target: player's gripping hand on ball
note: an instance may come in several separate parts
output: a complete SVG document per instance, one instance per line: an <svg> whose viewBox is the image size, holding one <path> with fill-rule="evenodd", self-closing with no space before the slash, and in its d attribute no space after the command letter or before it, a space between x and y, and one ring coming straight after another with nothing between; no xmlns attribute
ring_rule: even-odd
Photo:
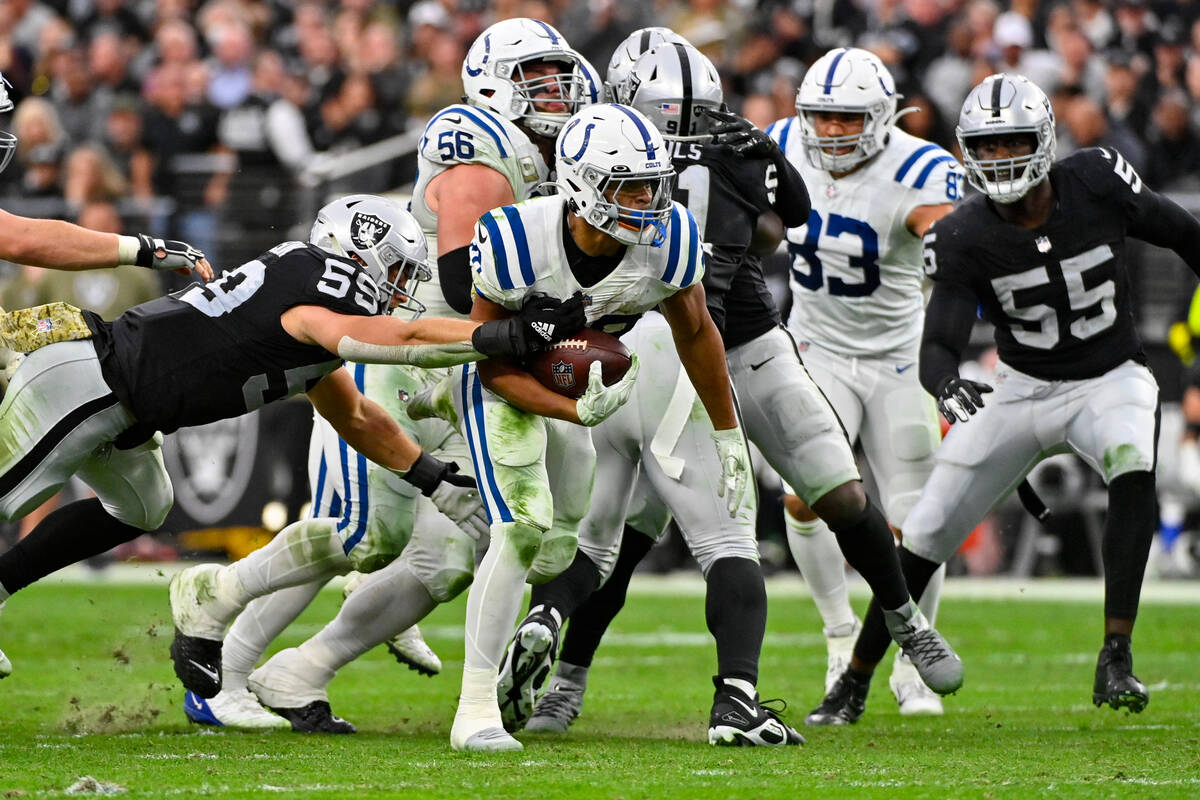
<svg viewBox="0 0 1200 800"><path fill-rule="evenodd" d="M517 315L506 319L486 322L473 332L472 346L483 355L523 359L577 332L586 324L583 294L577 292L565 301L541 294L531 296Z"/></svg>
<svg viewBox="0 0 1200 800"><path fill-rule="evenodd" d="M987 384L958 377L946 379L940 389L937 402L938 408L951 425L958 421L965 422L985 405L981 394L993 392L993 388Z"/></svg>
<svg viewBox="0 0 1200 800"><path fill-rule="evenodd" d="M640 366L637 354L633 353L630 357L630 365L623 377L611 386L605 386L602 377L602 364L597 360L590 365L587 391L576 402L576 412L582 425L593 427L610 416L627 401L632 391Z"/></svg>

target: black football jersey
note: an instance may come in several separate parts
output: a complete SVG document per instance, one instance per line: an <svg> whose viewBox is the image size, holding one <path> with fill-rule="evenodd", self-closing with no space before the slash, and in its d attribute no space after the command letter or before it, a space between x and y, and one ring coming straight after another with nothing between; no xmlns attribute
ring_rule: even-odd
<svg viewBox="0 0 1200 800"><path fill-rule="evenodd" d="M1075 380L1098 376L1129 359L1146 362L1135 324L1127 259L1126 235L1138 235L1139 222L1152 210L1155 197L1120 153L1103 147L1079 151L1053 165L1049 177L1055 193L1056 205L1044 225L1031 230L1005 222L983 195L974 196L934 225L925 237L925 269L933 280L962 286L978 299L983 316L994 325L999 357L1015 369L1045 380Z"/></svg>
<svg viewBox="0 0 1200 800"><path fill-rule="evenodd" d="M139 428L169 433L180 427L198 425L240 415L263 405L308 390L343 361L320 346L300 343L284 330L279 317L292 306L320 305L342 314L370 316L379 312L382 292L359 264L306 243L287 242L206 284L195 283L175 293L138 305L109 323L88 312L105 379L138 420Z"/></svg>
<svg viewBox="0 0 1200 800"><path fill-rule="evenodd" d="M703 281L710 313L723 335L727 349L755 338L780 324L778 311L764 278L760 258L747 254L759 215L772 208L776 167L767 160L742 158L716 147L694 142L668 142L677 176L674 199L688 207L698 224L707 255Z"/></svg>

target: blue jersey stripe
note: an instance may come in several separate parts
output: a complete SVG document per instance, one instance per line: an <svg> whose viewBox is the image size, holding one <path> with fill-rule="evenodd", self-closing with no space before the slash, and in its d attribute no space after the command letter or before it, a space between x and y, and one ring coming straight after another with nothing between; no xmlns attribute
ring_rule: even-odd
<svg viewBox="0 0 1200 800"><path fill-rule="evenodd" d="M484 507L490 525L495 522L492 506L494 505L501 522L513 522L513 517L499 490L488 451L484 423L482 392L481 384L474 370L469 367L463 367L461 391L468 443L473 460L480 491L485 500Z"/></svg>
<svg viewBox="0 0 1200 800"><path fill-rule="evenodd" d="M903 163L896 174L894 180L901 183L908 172L922 156L932 151L941 150L936 144L928 144L913 152Z"/></svg>
<svg viewBox="0 0 1200 800"><path fill-rule="evenodd" d="M501 289L508 290L515 288L509 269L505 245L500 233L500 228L490 211L481 217L480 221L488 232L494 259L496 276Z"/></svg>
<svg viewBox="0 0 1200 800"><path fill-rule="evenodd" d="M520 214L516 208L510 205L501 208L507 218L514 237L514 243L517 251L520 273L525 286L530 286L536 281L532 266L529 245L525 229Z"/></svg>
<svg viewBox="0 0 1200 800"><path fill-rule="evenodd" d="M664 283L673 283L673 279L678 267L680 241L681 237L680 230L682 224L679 212L679 207L676 203L673 207L670 222L670 234L666 269L661 277Z"/></svg>
<svg viewBox="0 0 1200 800"><path fill-rule="evenodd" d="M310 517L314 518L318 518L326 515L322 513L322 507L325 501L324 494L326 481L328 474L328 463L324 453L324 448L321 449L321 456L318 465L316 484L314 488L310 513Z"/></svg>
<svg viewBox="0 0 1200 800"><path fill-rule="evenodd" d="M355 485L350 485L349 473L350 449L349 444L339 438L339 451L342 463L343 481L343 493L347 499L339 529L344 529L349 523L352 516L357 509L357 521L351 534L343 539L343 550L347 555L365 536L367 528L367 516L369 508L367 473L367 460L362 454L355 452L354 457L356 476ZM356 387L361 394L365 391L365 364L353 364L352 373Z"/></svg>
<svg viewBox="0 0 1200 800"><path fill-rule="evenodd" d="M690 285L695 277L698 260L698 253L700 249L698 226L693 216L689 213L687 216L689 231L689 249L687 266L679 287L685 287Z"/></svg>
<svg viewBox="0 0 1200 800"><path fill-rule="evenodd" d="M492 138L500 152L501 157L508 157L508 153L502 140L501 136L508 140L508 136L503 127L493 120L485 110L480 108L471 108L461 105L457 105L448 107L436 115L426 126L426 131L437 120L444 116L455 113L460 114L472 120Z"/></svg>
<svg viewBox="0 0 1200 800"><path fill-rule="evenodd" d="M953 157L948 154L932 158L922 170L914 184L914 188L918 189L922 189L935 167L939 164L956 161Z"/></svg>
<svg viewBox="0 0 1200 800"><path fill-rule="evenodd" d="M785 123L782 129L779 142L780 142L780 150L786 154L787 142L794 125L797 119L796 117L790 117Z"/></svg>
<svg viewBox="0 0 1200 800"><path fill-rule="evenodd" d="M848 51L843 47L834 58L831 64L824 83L824 94L829 95L831 93L836 70L840 62Z"/></svg>
<svg viewBox="0 0 1200 800"><path fill-rule="evenodd" d="M656 152L649 131L638 114L629 108L615 103L613 107L618 109L625 113L634 123L643 138L646 149L647 159L652 160L657 158Z"/></svg>

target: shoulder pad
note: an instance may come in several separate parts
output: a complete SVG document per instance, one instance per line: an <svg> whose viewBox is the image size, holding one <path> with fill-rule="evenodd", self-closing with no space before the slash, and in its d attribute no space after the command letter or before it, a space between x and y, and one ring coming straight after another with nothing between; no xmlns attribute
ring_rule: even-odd
<svg viewBox="0 0 1200 800"><path fill-rule="evenodd" d="M529 239L520 210L516 206L506 205L488 212L480 217L476 238L481 249L488 248L492 259L484 259L484 264L489 261L494 275L488 276L494 284L505 291L531 286L536 279L533 267Z"/></svg>
<svg viewBox="0 0 1200 800"><path fill-rule="evenodd" d="M778 143L781 150L786 154L788 141L794 131L798 126L798 118L795 116L790 117L778 120L768 126L765 132Z"/></svg>
<svg viewBox="0 0 1200 800"><path fill-rule="evenodd" d="M457 104L444 109L429 120L419 143L419 151L428 159L435 162L472 163L480 161L490 155L507 158L515 154L516 147L503 120L489 110L463 104Z"/></svg>
<svg viewBox="0 0 1200 800"><path fill-rule="evenodd" d="M1090 191L1100 196L1110 195L1115 192L1123 194L1129 192L1136 194L1141 192L1143 185L1142 180L1134 168L1119 151L1111 147L1092 147L1077 151L1061 161L1058 166L1065 170L1075 173Z"/></svg>
<svg viewBox="0 0 1200 800"><path fill-rule="evenodd" d="M673 202L673 209L669 224L668 239L664 270L661 276L663 282L679 288L686 288L699 281L703 276L704 268L702 247L697 223L689 210L678 202Z"/></svg>
<svg viewBox="0 0 1200 800"><path fill-rule="evenodd" d="M930 143L924 143L912 151L904 158L893 177L896 182L907 187L919 190L923 188L938 165L944 164L957 166L957 161L951 154L936 144Z"/></svg>

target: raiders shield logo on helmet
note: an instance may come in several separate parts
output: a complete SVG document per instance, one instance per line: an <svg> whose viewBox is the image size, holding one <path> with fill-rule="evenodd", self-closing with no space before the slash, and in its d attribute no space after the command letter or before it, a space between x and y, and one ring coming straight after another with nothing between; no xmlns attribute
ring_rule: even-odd
<svg viewBox="0 0 1200 800"><path fill-rule="evenodd" d="M575 386L576 382L573 364L563 361L558 361L553 363L551 368L553 379L556 385L564 389L569 389Z"/></svg>
<svg viewBox="0 0 1200 800"><path fill-rule="evenodd" d="M377 245L390 231L391 225L375 215L361 212L356 212L351 221L351 239L357 249L369 249Z"/></svg>

